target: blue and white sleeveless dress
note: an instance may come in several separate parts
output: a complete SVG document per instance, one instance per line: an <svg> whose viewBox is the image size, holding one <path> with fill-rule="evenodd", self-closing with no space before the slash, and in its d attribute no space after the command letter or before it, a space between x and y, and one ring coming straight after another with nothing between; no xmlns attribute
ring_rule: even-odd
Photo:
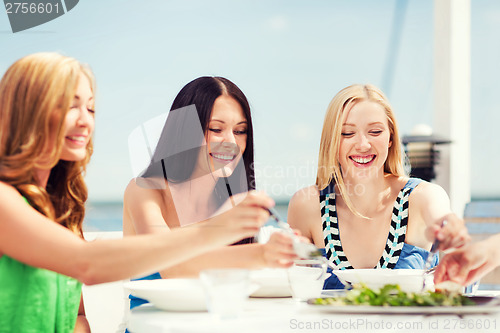
<svg viewBox="0 0 500 333"><path fill-rule="evenodd" d="M403 188L399 193L394 205L389 233L387 239L384 251L377 264L374 269L423 269L430 251L405 243L408 219L409 197L412 191L422 180L417 178L410 178ZM320 191L319 197L321 210L321 214L325 247L324 256L335 266L342 270L349 269L353 269L344 252L341 244L336 207L334 184L332 182L328 187ZM325 282L324 289L343 289L344 286L333 273ZM438 257L436 256L432 265L437 265Z"/></svg>

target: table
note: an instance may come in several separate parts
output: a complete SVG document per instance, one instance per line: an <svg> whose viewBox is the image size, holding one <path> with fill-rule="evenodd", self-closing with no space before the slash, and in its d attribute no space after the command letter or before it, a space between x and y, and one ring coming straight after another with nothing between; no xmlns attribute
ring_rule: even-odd
<svg viewBox="0 0 500 333"><path fill-rule="evenodd" d="M336 314L323 312L312 306L296 301L291 298L251 298L247 301L244 311L237 319L219 320L213 317L207 312L168 312L159 310L150 304L143 305L131 311L128 328L131 333L180 333L195 332L240 333L251 332L255 333L298 332L402 332L500 332L500 313L466 315L462 317L455 315L427 315L417 314L413 315L381 314ZM479 291L477 295L500 295L500 291Z"/></svg>

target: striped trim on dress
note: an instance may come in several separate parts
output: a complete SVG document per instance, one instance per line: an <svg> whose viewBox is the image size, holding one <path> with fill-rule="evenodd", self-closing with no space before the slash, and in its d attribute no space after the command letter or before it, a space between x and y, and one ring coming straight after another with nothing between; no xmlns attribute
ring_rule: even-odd
<svg viewBox="0 0 500 333"><path fill-rule="evenodd" d="M377 264L374 268L387 268L392 269L396 266L404 244L408 220L409 196L412 190L420 182L411 179L399 193L394 205L392 215L390 228L385 248L383 253ZM335 193L333 187L329 186L328 188L320 192L319 196L324 240L327 259L335 266L342 270L354 268L349 262L343 250L340 239L337 214L336 209ZM328 189L332 190L331 193L326 193Z"/></svg>

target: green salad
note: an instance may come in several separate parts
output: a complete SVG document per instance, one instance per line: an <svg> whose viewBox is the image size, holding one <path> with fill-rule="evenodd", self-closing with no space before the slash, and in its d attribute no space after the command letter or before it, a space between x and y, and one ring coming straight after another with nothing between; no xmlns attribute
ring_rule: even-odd
<svg viewBox="0 0 500 333"><path fill-rule="evenodd" d="M352 289L347 291L345 296L328 298L317 298L311 303L319 305L360 305L383 306L452 306L475 305L475 302L457 292L447 291L428 291L421 293L415 293L402 291L399 285L395 284L390 284L386 285L379 290L370 289L365 284L355 284Z"/></svg>

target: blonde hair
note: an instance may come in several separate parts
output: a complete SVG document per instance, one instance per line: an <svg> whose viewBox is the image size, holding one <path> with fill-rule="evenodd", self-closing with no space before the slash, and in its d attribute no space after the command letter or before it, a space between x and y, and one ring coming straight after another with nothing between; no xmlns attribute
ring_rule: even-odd
<svg viewBox="0 0 500 333"><path fill-rule="evenodd" d="M94 90L94 79L91 71L75 59L54 53L37 53L25 57L15 62L6 72L0 82L0 179L16 188L29 202L33 207L46 216L82 236L82 225L85 209L84 205L87 198L87 189L83 179L84 172L93 150L92 140L86 148L87 156L82 161L72 162L59 160L64 140L63 124L67 113L71 107L81 74L88 78L93 92ZM34 172L35 168L51 169L46 189L37 185Z"/></svg>
<svg viewBox="0 0 500 333"><path fill-rule="evenodd" d="M392 143L389 148L388 155L384 165L384 172L390 174L397 176L405 176L403 161L404 155L399 136L398 128L393 110L384 94L376 87L372 85L365 85L355 84L347 87L341 90L332 100L327 109L324 121L321 139L316 184L319 190L323 190L333 181L337 186L348 208L356 215L361 216L354 208L352 203L347 193L346 187L343 178L339 161L339 153L343 122L348 111L356 104L363 101L368 101L377 103L383 107L388 120L388 125L390 133L390 140Z"/></svg>

